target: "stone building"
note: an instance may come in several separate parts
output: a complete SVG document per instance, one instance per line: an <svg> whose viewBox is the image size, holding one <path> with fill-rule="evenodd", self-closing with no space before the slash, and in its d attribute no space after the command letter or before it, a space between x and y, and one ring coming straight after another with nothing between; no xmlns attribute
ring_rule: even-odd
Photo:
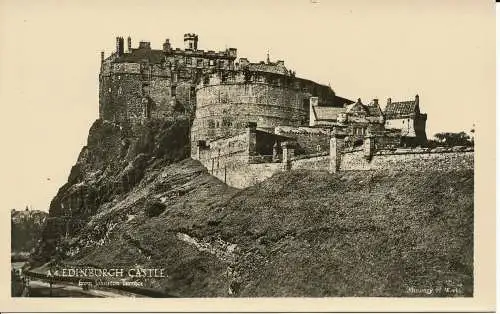
<svg viewBox="0 0 500 314"><path fill-rule="evenodd" d="M235 69L237 65L237 49L229 48L223 51L206 51L198 49L198 36L194 34L184 34L184 49L171 47L169 39L165 40L162 49L152 49L149 42L141 41L137 48L132 48L132 42L130 37L127 38L127 48L124 47L124 41L122 37L116 37L116 51L106 58L101 51L101 68L99 78L100 85L99 92L99 115L101 119L120 122L139 122L149 118L162 118L177 112L193 114L196 100L195 88L202 75L216 69L223 70Z"/></svg>
<svg viewBox="0 0 500 314"><path fill-rule="evenodd" d="M413 100L397 102L392 102L391 98L388 98L386 107L384 111L385 121L385 129L392 130L398 130L400 133L402 146L424 146L427 142L426 132L425 130L426 126L427 114L420 112L419 97L417 94Z"/></svg>
<svg viewBox="0 0 500 314"><path fill-rule="evenodd" d="M296 77L287 71L279 72L280 68L285 69L282 64L264 64L260 68L241 66L240 70L219 71L205 76L196 91L196 113L191 132L193 145L199 140L213 140L236 135L242 132L248 122L254 122L260 130L273 133L276 126L308 126L310 97L315 97L324 107L341 107L345 99L336 95L330 87Z"/></svg>
<svg viewBox="0 0 500 314"><path fill-rule="evenodd" d="M124 125L138 125L149 119L164 119L178 113L188 115L192 120L191 133L191 157L200 161L217 177L234 186L245 186L272 174L282 168L289 168L294 159L323 158L331 149L331 137L343 134L342 142L345 147L356 147L358 142L363 143L369 142L373 149L392 147L423 145L426 141L425 128L426 114L420 113L418 96L412 101L393 102L389 99L386 109L382 111L376 98L366 105L359 99L355 102L337 95L330 87L296 76L295 72L287 68L282 60L271 62L268 55L267 60L254 63L245 58L237 58L237 49L229 48L219 52L199 50L197 34L184 34L184 49L173 48L168 38L161 49L152 49L149 42L141 41L137 48L132 48L131 38L127 37L127 48L122 37L116 37L116 51L107 57L101 52L101 62L99 98L99 115L101 119Z"/></svg>

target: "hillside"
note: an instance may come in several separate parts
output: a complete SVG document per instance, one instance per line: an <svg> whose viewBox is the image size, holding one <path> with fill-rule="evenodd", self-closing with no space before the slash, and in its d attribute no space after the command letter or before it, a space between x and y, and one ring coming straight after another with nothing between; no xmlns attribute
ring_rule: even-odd
<svg viewBox="0 0 500 314"><path fill-rule="evenodd" d="M472 295L473 269L473 171L446 173L385 173L347 172L333 175L323 172L291 172L279 174L260 184L242 191L230 188L208 174L198 162L187 159L162 168L151 169L131 192L105 206L99 214L93 217L83 232L68 244L73 256L65 262L70 264L109 267L138 265L165 269L169 277L162 281L149 282L150 286L171 295L186 297L193 296L391 296L426 295L407 291L412 288L445 287L456 289L451 295ZM159 216L149 217L145 211L153 199L166 205Z"/></svg>
<svg viewBox="0 0 500 314"><path fill-rule="evenodd" d="M97 120L90 130L87 145L83 149L65 184L51 202L49 216L31 264L45 270L51 265L108 268L164 268L167 278L143 280L145 286L165 296L194 297L234 296L238 297L273 296L428 296L423 289L434 289L431 296L471 296L473 292L473 171L363 172L343 172L331 175L326 172L291 171L278 174L259 184L243 190L231 188L209 174L199 162L187 158L189 150L189 118L180 115L162 120L150 120L140 124L129 125Z"/></svg>

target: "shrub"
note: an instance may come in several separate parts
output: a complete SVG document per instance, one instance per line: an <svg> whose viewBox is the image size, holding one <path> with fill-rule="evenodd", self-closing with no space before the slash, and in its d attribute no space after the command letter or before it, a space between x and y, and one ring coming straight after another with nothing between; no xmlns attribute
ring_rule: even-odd
<svg viewBox="0 0 500 314"><path fill-rule="evenodd" d="M158 216L165 211L166 207L166 205L158 201L149 201L151 202L146 202L145 207L145 212L148 217L154 217Z"/></svg>

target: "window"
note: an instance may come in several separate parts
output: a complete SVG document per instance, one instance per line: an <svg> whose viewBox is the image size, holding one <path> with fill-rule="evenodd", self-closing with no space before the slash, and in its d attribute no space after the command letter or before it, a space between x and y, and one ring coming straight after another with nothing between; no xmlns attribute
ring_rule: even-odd
<svg viewBox="0 0 500 314"><path fill-rule="evenodd" d="M191 86L190 89L190 99L195 99L196 95L196 91L195 86Z"/></svg>
<svg viewBox="0 0 500 314"><path fill-rule="evenodd" d="M141 89L141 95L144 96L149 95L149 84L145 83L143 83Z"/></svg>
<svg viewBox="0 0 500 314"><path fill-rule="evenodd" d="M192 49L193 49L193 44L191 41L189 44L189 48Z"/></svg>
<svg viewBox="0 0 500 314"><path fill-rule="evenodd" d="M230 127L231 125L231 118L229 117L223 117L222 120L222 127Z"/></svg>
<svg viewBox="0 0 500 314"><path fill-rule="evenodd" d="M187 65L191 65L192 63L192 59L190 57L186 57L186 63Z"/></svg>
<svg viewBox="0 0 500 314"><path fill-rule="evenodd" d="M210 60L209 63L210 66L212 66L216 63L215 62L214 60Z"/></svg>
<svg viewBox="0 0 500 314"><path fill-rule="evenodd" d="M176 87L177 86L173 85L171 87L171 96L174 97L176 96Z"/></svg>

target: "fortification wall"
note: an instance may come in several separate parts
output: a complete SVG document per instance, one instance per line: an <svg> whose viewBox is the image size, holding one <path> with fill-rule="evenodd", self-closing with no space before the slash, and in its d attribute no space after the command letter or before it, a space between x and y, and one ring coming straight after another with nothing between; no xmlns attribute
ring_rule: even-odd
<svg viewBox="0 0 500 314"><path fill-rule="evenodd" d="M113 63L110 72L106 66L105 74L100 75L100 118L113 121L138 121L149 118L163 118L172 115L174 111L189 112L194 109L195 98L191 74L184 73L181 77L178 72L173 72L169 69L163 69L158 65L147 65L140 69L140 64L128 63Z"/></svg>
<svg viewBox="0 0 500 314"><path fill-rule="evenodd" d="M222 181L231 186L238 188L245 188L256 184L263 181L268 178L277 173L283 171L283 167L281 163L262 163L260 164L249 164L241 165L241 167L233 169L219 169L213 172L212 174Z"/></svg>
<svg viewBox="0 0 500 314"><path fill-rule="evenodd" d="M365 158L362 149L357 151L347 152L341 155L340 171L351 170L396 170L419 171L437 170L444 171L467 169L474 169L474 151L469 151L455 152L451 151L447 152L428 152L412 151L397 153L385 151L377 152L370 161Z"/></svg>
<svg viewBox="0 0 500 314"><path fill-rule="evenodd" d="M278 125L301 125L307 117L307 113L303 107L303 100L308 97L302 93L294 90L262 83L243 83L241 84L228 84L204 86L197 90L196 99L196 117L193 123L192 136L193 141L199 140L214 139L235 135L243 129L248 121L257 122L257 127L272 130Z"/></svg>
<svg viewBox="0 0 500 314"><path fill-rule="evenodd" d="M329 128L307 127L297 127L283 126L279 126L275 128L275 133L277 134L294 138L296 141L298 146L295 150L295 155L306 155L320 153L329 151L329 146L330 134L331 132Z"/></svg>
<svg viewBox="0 0 500 314"><path fill-rule="evenodd" d="M242 133L232 137L208 142L209 148L207 149L200 149L199 157L194 155L192 157L199 160L209 171L214 173L222 169L235 169L248 162L248 153L247 149L249 145L249 139L248 134Z"/></svg>
<svg viewBox="0 0 500 314"><path fill-rule="evenodd" d="M319 156L301 159L292 160L291 165L291 170L300 170L298 169L307 170L321 170L326 171L329 169L330 157L329 155L321 155L323 156Z"/></svg>

